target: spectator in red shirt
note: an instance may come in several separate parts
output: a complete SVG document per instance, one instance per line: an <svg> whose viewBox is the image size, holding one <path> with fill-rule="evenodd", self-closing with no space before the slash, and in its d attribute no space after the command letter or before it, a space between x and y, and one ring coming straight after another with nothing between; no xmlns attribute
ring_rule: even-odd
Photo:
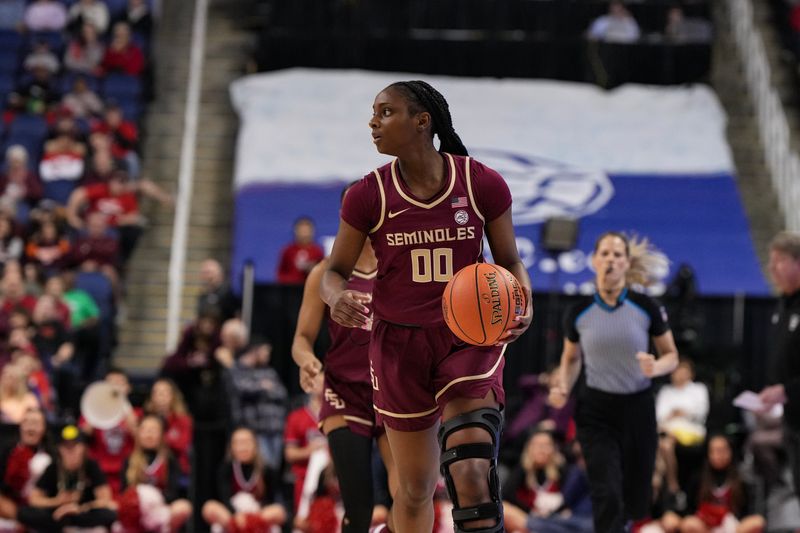
<svg viewBox="0 0 800 533"><path fill-rule="evenodd" d="M36 304L36 299L33 295L26 294L24 281L19 271L7 270L2 279L2 303L0 306L0 312L8 315L17 307L21 307L30 315L32 314Z"/></svg>
<svg viewBox="0 0 800 533"><path fill-rule="evenodd" d="M186 476L190 474L190 462L189 457L193 435L193 421L187 410L182 394L173 381L165 378L160 378L152 386L149 399L144 403L144 413L158 416L164 420L165 426L164 440L178 461L182 473Z"/></svg>
<svg viewBox="0 0 800 533"><path fill-rule="evenodd" d="M134 182L129 180L127 171L115 170L107 183L98 183L77 188L72 194L67 205L67 222L78 231L84 227L84 221L80 214L86 208L86 215L97 212L106 215L109 225L117 229L120 237L120 263L125 264L130 256L141 233L143 220L139 209L137 192L140 192L166 205L172 205L172 197L151 181L145 179Z"/></svg>
<svg viewBox="0 0 800 533"><path fill-rule="evenodd" d="M316 451L327 447L327 442L324 436L320 431L318 425L318 413L321 405L322 379L321 373L317 378L314 388L309 396L307 404L289 413L286 422L284 437L284 456L291 469L294 479L294 510L296 513L301 498L310 456Z"/></svg>
<svg viewBox="0 0 800 533"><path fill-rule="evenodd" d="M282 284L303 284L312 268L325 257L321 247L314 241L315 235L315 224L309 217L300 217L294 224L294 241L282 249L280 257L277 275L278 282Z"/></svg>
<svg viewBox="0 0 800 533"><path fill-rule="evenodd" d="M134 449L134 437L138 424L138 420L141 415L141 409L132 409L120 423L113 428L106 430L95 428L82 416L79 422L80 429L88 438L88 451L89 457L96 461L107 478L115 497L119 494L121 483L121 478L124 462ZM131 388L127 375L119 369L111 369L106 373L105 380L116 387L127 397L130 393Z"/></svg>
<svg viewBox="0 0 800 533"><path fill-rule="evenodd" d="M123 111L117 104L111 103L105 108L104 121L96 121L92 127L92 133L103 133L109 136L111 141L110 147L112 156L116 159L125 161L129 174L134 178L138 178L140 173L140 163L137 151L138 141L138 127L132 122L124 119Z"/></svg>
<svg viewBox="0 0 800 533"><path fill-rule="evenodd" d="M137 76L141 74L144 69L144 55L141 49L132 41L130 26L125 22L118 22L113 26L111 42L106 51L102 64L102 68L107 72L121 72L133 76Z"/></svg>

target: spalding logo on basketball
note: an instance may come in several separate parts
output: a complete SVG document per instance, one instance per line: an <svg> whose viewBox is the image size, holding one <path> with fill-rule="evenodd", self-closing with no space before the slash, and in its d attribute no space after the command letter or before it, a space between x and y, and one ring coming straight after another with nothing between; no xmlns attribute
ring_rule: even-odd
<svg viewBox="0 0 800 533"><path fill-rule="evenodd" d="M463 341L474 345L489 346L496 344L506 331L514 327L514 318L523 314L526 308L525 295L517 279L505 268L492 264L481 263L466 266L454 275L445 288L442 299L443 316L448 326L455 335Z"/></svg>
<svg viewBox="0 0 800 533"><path fill-rule="evenodd" d="M505 178L513 198L512 213L515 225L536 224L553 217L578 218L592 214L606 205L614 193L613 185L607 175L601 171L587 171L542 158L497 150L483 149L470 149L470 153L478 160L497 171Z"/></svg>

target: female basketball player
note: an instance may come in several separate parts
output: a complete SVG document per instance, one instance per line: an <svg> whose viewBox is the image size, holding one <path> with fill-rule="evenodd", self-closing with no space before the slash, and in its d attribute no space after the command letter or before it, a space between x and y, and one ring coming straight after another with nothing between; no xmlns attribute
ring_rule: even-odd
<svg viewBox="0 0 800 533"><path fill-rule="evenodd" d="M495 262L511 271L525 288L528 307L502 339L500 345L513 341L527 329L531 320L530 281L516 247L511 214L511 198L508 187L499 174L467 156L467 151L453 128L448 104L440 93L423 81L396 82L377 94L369 124L377 151L397 158L365 177L349 190L343 205L338 235L321 283L321 295L336 322L349 328L373 327L369 353L374 408L385 424L399 481L393 508L394 532L413 533L429 531L434 521L432 500L440 467L454 505L453 516L457 532L503 532L502 506L496 469L504 393L502 385L503 346L479 347L457 343L442 319L441 298L446 283L459 269L482 260L482 239L486 233ZM374 324L363 293L349 289L347 282L368 236L378 259L378 272L373 292ZM433 135L439 136L441 150L434 148Z"/></svg>
<svg viewBox="0 0 800 533"><path fill-rule="evenodd" d="M653 278L653 270L666 265L666 258L651 248L647 241L633 242L621 233L607 232L596 241L592 264L596 272L596 294L570 308L565 317L565 337L561 361L559 384L550 390L550 402L556 407L563 406L584 365L584 379L579 390L575 417L578 437L586 462L589 479L595 531L618 533L625 531L627 521L644 518L649 513L652 476L657 446L655 405L650 378L671 373L678 364L677 350L663 310L651 299L628 288L632 284L647 285ZM651 337L659 357L648 352Z"/></svg>
<svg viewBox="0 0 800 533"><path fill-rule="evenodd" d="M365 329L344 328L330 319L328 326L332 344L325 357L323 398L319 416L323 432L327 438L339 482L345 513L342 524L342 533L367 533L373 515L372 438L376 438L390 478L390 488L395 482L393 463L388 443L382 427L376 421L372 401L372 392L368 354L370 333ZM322 364L315 355L313 349L327 309L319 294L320 282L328 264L326 259L312 269L307 279L291 353L300 370L300 382L305 391L310 391L322 368ZM377 260L370 244L365 242L348 282L348 288L366 296L360 301L368 306L377 269Z"/></svg>

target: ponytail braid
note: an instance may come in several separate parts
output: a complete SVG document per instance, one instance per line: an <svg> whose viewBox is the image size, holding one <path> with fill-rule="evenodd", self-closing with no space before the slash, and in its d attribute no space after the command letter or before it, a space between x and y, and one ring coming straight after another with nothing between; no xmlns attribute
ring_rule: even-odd
<svg viewBox="0 0 800 533"><path fill-rule="evenodd" d="M401 91L409 102L409 111L414 114L426 111L432 116L432 134L438 135L440 142L440 152L446 152L456 155L468 155L468 151L454 129L448 103L440 92L423 80L415 80L393 83L390 87Z"/></svg>

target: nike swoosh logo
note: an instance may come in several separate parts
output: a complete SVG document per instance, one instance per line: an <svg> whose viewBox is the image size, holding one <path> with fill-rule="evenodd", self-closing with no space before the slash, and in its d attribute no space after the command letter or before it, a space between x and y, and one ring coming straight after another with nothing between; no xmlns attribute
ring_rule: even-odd
<svg viewBox="0 0 800 533"><path fill-rule="evenodd" d="M407 208L396 212L389 211L388 214L388 218L391 219L401 214L410 209L411 208Z"/></svg>

